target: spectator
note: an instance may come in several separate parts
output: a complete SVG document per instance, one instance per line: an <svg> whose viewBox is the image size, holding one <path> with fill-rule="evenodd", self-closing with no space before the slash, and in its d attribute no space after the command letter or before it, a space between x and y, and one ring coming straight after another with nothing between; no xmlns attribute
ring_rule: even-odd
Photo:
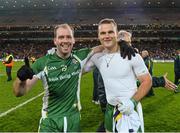
<svg viewBox="0 0 180 133"><path fill-rule="evenodd" d="M174 80L174 82L177 86L179 84L180 74L180 49L178 50L177 50L176 54L177 52L174 62L174 71L175 75Z"/></svg>
<svg viewBox="0 0 180 133"><path fill-rule="evenodd" d="M7 81L11 81L12 79L12 75L11 74L12 68L14 64L14 60L13 62L14 58L13 56L9 51L7 52L6 53L5 61L3 61L3 63L6 67Z"/></svg>

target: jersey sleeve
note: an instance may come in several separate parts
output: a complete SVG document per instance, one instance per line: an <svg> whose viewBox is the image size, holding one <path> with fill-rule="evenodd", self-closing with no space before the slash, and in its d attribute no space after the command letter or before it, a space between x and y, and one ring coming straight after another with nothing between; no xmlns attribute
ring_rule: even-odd
<svg viewBox="0 0 180 133"><path fill-rule="evenodd" d="M72 53L75 54L80 60L84 60L90 52L92 50L89 48L85 48L83 49L77 50Z"/></svg>
<svg viewBox="0 0 180 133"><path fill-rule="evenodd" d="M45 55L44 57L42 57L38 59L37 60L37 61L33 63L31 67L32 67L33 71L36 75L40 73L40 72L44 70L46 60L45 56L46 57Z"/></svg>
<svg viewBox="0 0 180 133"><path fill-rule="evenodd" d="M147 68L142 58L139 54L136 54L136 56L132 58L131 63L133 69L136 76L139 76L149 73Z"/></svg>
<svg viewBox="0 0 180 133"><path fill-rule="evenodd" d="M152 77L152 87L164 87L165 85L165 80L163 76L159 77Z"/></svg>

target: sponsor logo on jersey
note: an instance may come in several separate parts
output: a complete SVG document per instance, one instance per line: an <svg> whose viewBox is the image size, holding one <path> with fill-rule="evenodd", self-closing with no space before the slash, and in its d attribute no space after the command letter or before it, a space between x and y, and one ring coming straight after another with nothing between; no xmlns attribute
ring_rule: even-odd
<svg viewBox="0 0 180 133"><path fill-rule="evenodd" d="M58 69L54 66L48 66L48 68L47 66L48 70L54 70Z"/></svg>
<svg viewBox="0 0 180 133"><path fill-rule="evenodd" d="M78 74L82 71L81 70L77 70L77 71L67 74L58 76L59 77L53 77L49 78L51 77L48 78L49 82L55 82L60 80L69 79L73 76L80 75Z"/></svg>

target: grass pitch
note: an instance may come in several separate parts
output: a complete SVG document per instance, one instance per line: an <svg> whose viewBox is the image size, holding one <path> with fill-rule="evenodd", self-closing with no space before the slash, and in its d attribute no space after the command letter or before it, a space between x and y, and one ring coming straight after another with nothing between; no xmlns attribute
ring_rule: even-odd
<svg viewBox="0 0 180 133"><path fill-rule="evenodd" d="M163 88L154 88L155 96L146 98L145 97L142 101L144 113L145 131L148 132L180 132L180 93L176 94ZM19 108L0 118L0 132L37 132L38 128L39 120L41 116L42 96L41 96ZM92 73L88 73L82 77L81 88L81 100L83 108L81 112L81 127L83 132L95 132L98 126L103 119L103 116L101 112L100 106L92 103L92 90L93 86ZM5 68L0 61L0 114L20 104L21 104L31 98L36 96L42 92L43 92L43 87L40 81L29 93L22 97L17 98L13 95L12 91L12 87L13 81L9 82L6 81L7 78L5 74ZM166 72L168 72L168 78L172 81L174 81L173 63L154 63L154 75L158 76L162 75ZM22 62L16 62L13 68L13 78L15 80L16 72L22 64Z"/></svg>

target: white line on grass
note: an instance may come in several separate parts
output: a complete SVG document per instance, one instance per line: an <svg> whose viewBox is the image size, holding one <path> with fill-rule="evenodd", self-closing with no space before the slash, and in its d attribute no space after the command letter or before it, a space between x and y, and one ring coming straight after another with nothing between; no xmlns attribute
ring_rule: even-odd
<svg viewBox="0 0 180 133"><path fill-rule="evenodd" d="M0 76L4 76L6 74L0 74Z"/></svg>
<svg viewBox="0 0 180 133"><path fill-rule="evenodd" d="M7 111L0 114L0 118L15 110L19 108L32 101L44 94L44 92L43 92L38 95L20 104L8 110Z"/></svg>

